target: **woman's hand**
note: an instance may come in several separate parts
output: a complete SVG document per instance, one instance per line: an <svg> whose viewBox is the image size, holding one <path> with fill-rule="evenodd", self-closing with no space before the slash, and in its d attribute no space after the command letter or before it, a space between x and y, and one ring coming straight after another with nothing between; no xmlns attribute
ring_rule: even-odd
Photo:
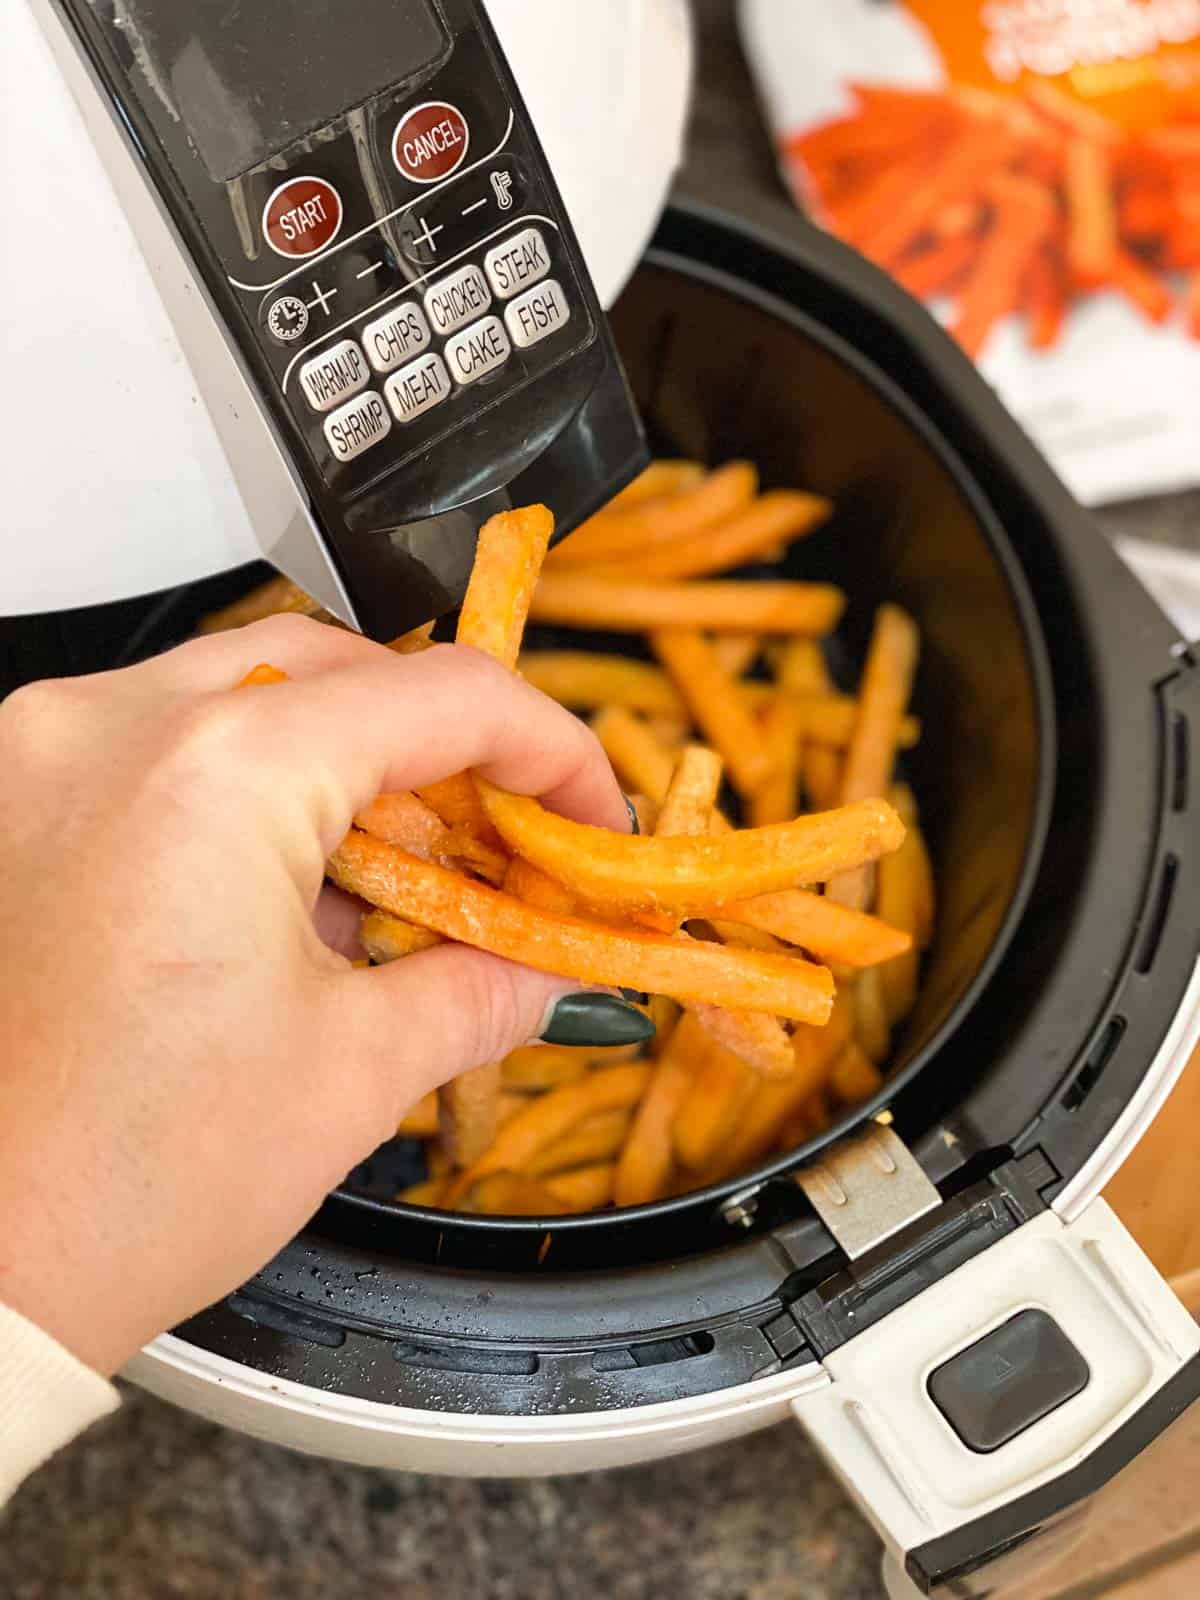
<svg viewBox="0 0 1200 1600"><path fill-rule="evenodd" d="M32 1319L96 1369L109 1374L153 1335L213 1301L265 1264L355 1163L391 1134L404 1111L430 1088L537 1035L557 997L580 987L459 946L440 947L379 970L357 971L330 945L351 950L355 909L322 894L323 864L361 806L381 792L414 788L470 767L569 816L627 832L627 808L598 744L583 724L481 654L448 645L403 658L358 637L290 616L188 644L143 666L89 678L47 682L18 691L0 707L0 1234L0 1299ZM264 660L286 671L292 682L233 692L242 675Z"/></svg>

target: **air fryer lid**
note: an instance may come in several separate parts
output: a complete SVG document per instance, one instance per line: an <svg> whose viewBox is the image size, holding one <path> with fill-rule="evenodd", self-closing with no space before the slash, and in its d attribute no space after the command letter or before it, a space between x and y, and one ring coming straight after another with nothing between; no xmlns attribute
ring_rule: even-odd
<svg viewBox="0 0 1200 1600"><path fill-rule="evenodd" d="M1183 906L1197 901L1194 803L1184 778L1197 678L1171 657L1171 630L964 361L922 313L859 259L822 235L799 229L786 247L718 214L675 207L613 319L636 394L661 447L716 460L743 453L760 463L766 482L811 486L837 502L834 522L792 553L794 570L840 581L851 601L840 645L858 662L876 602L895 597L918 617L926 646L915 701L926 732L910 768L928 823L942 905L922 1002L900 1041L899 1068L878 1100L859 1109L846 1126L889 1104L899 1132L948 1195L998 1183L1018 1210L1050 1200L1085 1164L1128 1102L1176 1011L1196 954ZM388 1203L402 1155L390 1147L352 1176L300 1237L235 1298L180 1330L193 1344L298 1382L415 1407L507 1414L602 1409L713 1391L801 1358L805 1351L786 1309L833 1270L837 1254L786 1173L845 1128L731 1183L656 1206L542 1223L424 1213ZM146 618L139 646L160 645L258 575L241 573L173 597Z"/></svg>

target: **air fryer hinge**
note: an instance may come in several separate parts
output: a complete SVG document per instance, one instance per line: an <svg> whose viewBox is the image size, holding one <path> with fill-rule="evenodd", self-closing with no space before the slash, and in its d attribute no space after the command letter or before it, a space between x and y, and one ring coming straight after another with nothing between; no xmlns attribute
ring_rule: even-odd
<svg viewBox="0 0 1200 1600"><path fill-rule="evenodd" d="M930 1209L923 1208L908 1223L850 1261L849 1265L791 1304L786 1313L795 1332L785 1333L782 1316L764 1331L780 1355L794 1343L793 1355L806 1346L821 1360L1047 1208L1032 1181L1019 1164L1008 1161L982 1181ZM823 1218L831 1204L827 1195L820 1198Z"/></svg>
<svg viewBox="0 0 1200 1600"><path fill-rule="evenodd" d="M940 1194L893 1128L873 1122L859 1133L838 1142L825 1155L798 1174L797 1182L832 1235L851 1260L859 1258L916 1219L940 1206Z"/></svg>

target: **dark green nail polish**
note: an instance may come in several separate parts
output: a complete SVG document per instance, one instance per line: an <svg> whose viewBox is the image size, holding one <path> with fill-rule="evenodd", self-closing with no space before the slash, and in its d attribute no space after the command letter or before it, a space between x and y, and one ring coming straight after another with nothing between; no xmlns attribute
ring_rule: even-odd
<svg viewBox="0 0 1200 1600"><path fill-rule="evenodd" d="M620 986L620 994L627 1000L635 1004L642 1005L648 1004L649 998L648 993L624 986Z"/></svg>
<svg viewBox="0 0 1200 1600"><path fill-rule="evenodd" d="M631 832L635 835L639 835L641 831L639 818L635 807L629 796L623 796L627 809L631 826Z"/></svg>
<svg viewBox="0 0 1200 1600"><path fill-rule="evenodd" d="M592 992L581 992L564 996L556 1004L547 1025L540 1036L544 1042L561 1045L600 1047L622 1045L644 1042L655 1033L654 1024L646 1015L615 996Z"/></svg>

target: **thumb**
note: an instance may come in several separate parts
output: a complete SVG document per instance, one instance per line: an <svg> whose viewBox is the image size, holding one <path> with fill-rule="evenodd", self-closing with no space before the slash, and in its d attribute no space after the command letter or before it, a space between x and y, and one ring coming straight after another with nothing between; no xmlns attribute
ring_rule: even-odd
<svg viewBox="0 0 1200 1600"><path fill-rule="evenodd" d="M547 1029L558 1005L566 996L586 996L583 1006L569 1006L576 1037L568 1042L597 1045L631 1043L648 1038L654 1029L643 1012L603 990L588 990L578 982L544 973L464 945L448 943L372 970L346 974L341 981L350 987L350 999L341 1012L350 1022L356 1055L373 1075L385 1078L378 1087L398 1119L421 1095L470 1069L501 1059L513 1050L538 1038Z"/></svg>

